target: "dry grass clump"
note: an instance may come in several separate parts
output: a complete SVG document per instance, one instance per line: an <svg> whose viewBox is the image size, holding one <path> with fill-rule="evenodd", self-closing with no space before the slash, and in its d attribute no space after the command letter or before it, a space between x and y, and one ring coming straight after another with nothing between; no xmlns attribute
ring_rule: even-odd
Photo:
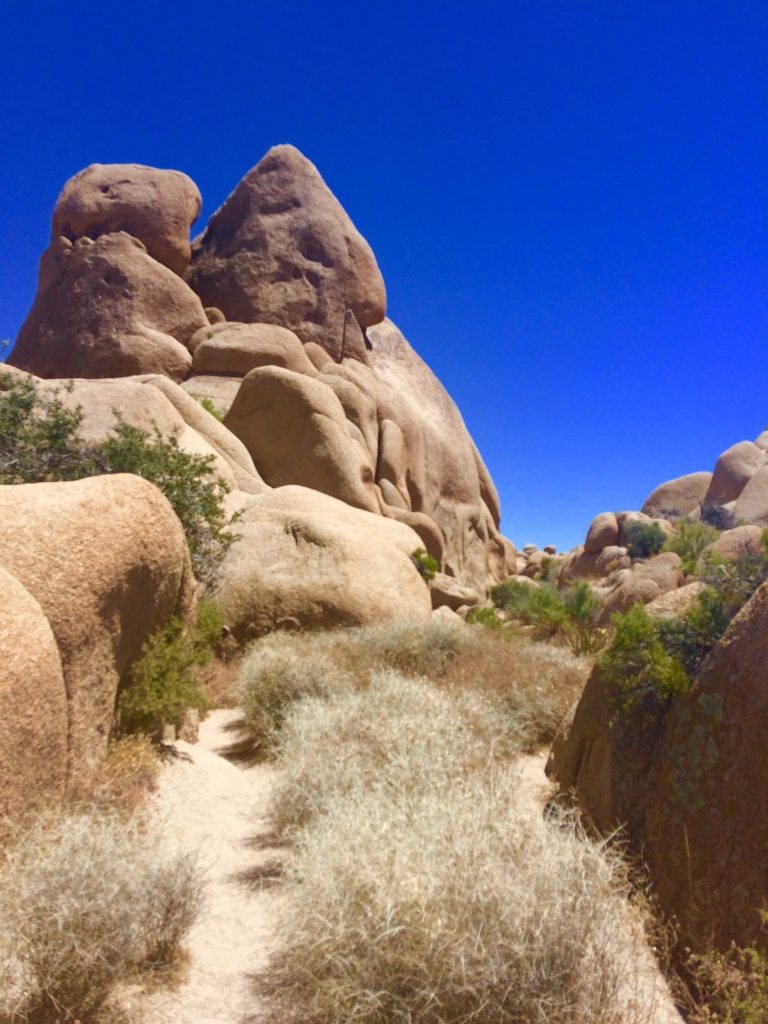
<svg viewBox="0 0 768 1024"><path fill-rule="evenodd" d="M177 853L165 840L158 823L146 817L131 818L85 810L42 819L16 837L0 854L0 1020L48 1024L54 1021L93 1020L115 984L139 973L170 966L201 905L201 876L195 856Z"/></svg>
<svg viewBox="0 0 768 1024"><path fill-rule="evenodd" d="M265 754L273 749L287 712L300 699L313 696L322 697L347 690L352 685L349 677L323 649L322 644L297 643L296 635L277 632L262 639L251 647L243 662L242 673L241 705L246 726L258 751Z"/></svg>
<svg viewBox="0 0 768 1024"><path fill-rule="evenodd" d="M649 993L637 985L637 955L643 939L627 899L628 886L617 860L585 839L571 818L545 821L519 808L513 772L473 772L446 785L444 776L433 785L361 788L328 802L322 814L300 836L281 924L286 943L262 984L289 1018L321 1024L579 1024L646 1024L652 1017Z"/></svg>
<svg viewBox="0 0 768 1024"><path fill-rule="evenodd" d="M277 750L280 777L273 796L272 811L276 829L282 833L301 826L332 808L341 799L368 791L398 793L434 788L441 789L473 768L485 768L495 755L520 749L515 736L490 702L470 693L448 694L426 680L411 679L390 671L374 675L368 689L338 694L331 700L308 698L293 707L286 717Z"/></svg>
<svg viewBox="0 0 768 1024"><path fill-rule="evenodd" d="M560 724L572 705L582 693L593 664L591 659L572 654L568 649L555 644L504 639L484 629L483 642L470 654L458 656L448 664L441 683L449 688L478 692L496 700L507 718L524 738L523 747L530 752L552 740Z"/></svg>

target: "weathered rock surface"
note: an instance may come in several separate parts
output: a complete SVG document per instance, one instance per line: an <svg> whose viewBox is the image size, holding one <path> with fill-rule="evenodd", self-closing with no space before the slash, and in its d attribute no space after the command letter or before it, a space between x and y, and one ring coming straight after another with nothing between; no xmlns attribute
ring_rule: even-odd
<svg viewBox="0 0 768 1024"><path fill-rule="evenodd" d="M137 476L117 475L66 483L43 483L0 487L0 566L16 578L40 606L56 640L67 698L69 777L92 769L104 754L114 711L117 690L132 660L136 658L150 633L176 614L187 620L193 612L195 589L185 537L178 519L160 491ZM27 636L16 633L16 643L26 648ZM44 650L44 629L38 620L37 633ZM56 680L43 684L50 694Z"/></svg>
<svg viewBox="0 0 768 1024"><path fill-rule="evenodd" d="M682 577L682 563L679 555L673 552L667 552L653 557L645 561L639 561L633 564L631 569L624 570L618 582L605 595L600 617L601 624L608 621L614 612L625 612L635 603L647 604L678 587Z"/></svg>
<svg viewBox="0 0 768 1024"><path fill-rule="evenodd" d="M646 611L652 618L681 618L694 604L704 588L704 584L697 580L655 598L646 605Z"/></svg>
<svg viewBox="0 0 768 1024"><path fill-rule="evenodd" d="M19 333L10 362L41 377L54 378L78 377L97 378L160 372L178 381L188 375L193 360L186 346L193 333L208 322L199 299L178 276L150 257L141 242L123 232L103 235L94 241L84 236L74 244L63 238L55 239L42 256L36 300Z"/></svg>
<svg viewBox="0 0 768 1024"><path fill-rule="evenodd" d="M66 690L58 648L50 625L39 603L17 578L0 566L0 597L3 611L0 615L0 696L3 712L0 722L0 834L4 831L3 820L19 821L23 814L60 800L64 794L67 778L68 748L67 740L68 728Z"/></svg>
<svg viewBox="0 0 768 1024"><path fill-rule="evenodd" d="M207 400L215 410L218 417L223 419L233 404L241 383L242 378L238 376L210 375L203 374L191 376L180 385L184 390L198 401Z"/></svg>
<svg viewBox="0 0 768 1024"><path fill-rule="evenodd" d="M465 606L472 607L480 603L481 597L475 590L463 586L455 579L443 573L438 572L429 584L431 600L433 609L437 609L441 607L447 607L454 611L460 607Z"/></svg>
<svg viewBox="0 0 768 1024"><path fill-rule="evenodd" d="M584 545L584 554L597 554L605 548L618 545L619 533L618 524L615 513L605 512L596 516L590 525Z"/></svg>
<svg viewBox="0 0 768 1024"><path fill-rule="evenodd" d="M206 306L216 306L232 321L275 323L294 331L303 342L316 342L335 359L341 359L347 309L363 329L383 320L386 310L385 286L371 250L310 161L291 145L274 148L249 172L210 221L205 233L195 242L188 280Z"/></svg>
<svg viewBox="0 0 768 1024"><path fill-rule="evenodd" d="M314 376L315 370L298 337L285 328L271 324L243 324L223 322L202 329L193 336L190 345L193 355L193 371L198 374L222 374L243 376L253 369L268 366L275 366Z"/></svg>
<svg viewBox="0 0 768 1024"><path fill-rule="evenodd" d="M187 175L175 170L163 170L136 164L93 164L78 173L65 184L55 207L52 225L52 241L62 236L73 242L84 237L94 239L106 234L124 232L142 241L150 256L182 277L189 263L191 252L189 236L190 228L200 214L202 199L196 185Z"/></svg>
<svg viewBox="0 0 768 1024"><path fill-rule="evenodd" d="M241 638L260 635L275 628L298 627L307 628L370 624L402 618L425 619L431 615L430 591L409 557L419 545L419 537L407 526L350 506L324 494L302 487L286 486L249 500L237 527L239 538L227 552L215 594L234 633Z"/></svg>
<svg viewBox="0 0 768 1024"><path fill-rule="evenodd" d="M762 468L766 466L766 453L752 442L742 441L732 446L720 455L717 461L712 479L704 500L704 504L723 505L738 498L752 477Z"/></svg>
<svg viewBox="0 0 768 1024"><path fill-rule="evenodd" d="M768 660L765 655L765 637L768 633L768 585L764 585L736 618L708 658L693 691L676 699L666 715L617 714L610 690L598 669L592 674L572 720L554 744L549 766L564 793L572 790L599 829L606 832L621 824L634 850L642 851L656 897L665 911L679 920L682 940L700 948L712 940L723 949L731 940L744 946L761 940L759 912L768 897L768 883L762 853L768 846L768 787L765 783L766 762L761 754L768 725Z"/></svg>
<svg viewBox="0 0 768 1024"><path fill-rule="evenodd" d="M733 512L735 522L751 524L764 527L768 526L768 466L762 466L749 480L736 501Z"/></svg>
<svg viewBox="0 0 768 1024"><path fill-rule="evenodd" d="M646 500L640 511L652 518L670 519L687 517L696 513L704 501L711 486L713 475L708 472L695 472L668 481L658 486Z"/></svg>
<svg viewBox="0 0 768 1024"><path fill-rule="evenodd" d="M742 557L747 556L762 555L765 551L762 542L763 528L755 525L743 525L724 532L701 554L705 557L710 554L726 559L732 562L738 562Z"/></svg>

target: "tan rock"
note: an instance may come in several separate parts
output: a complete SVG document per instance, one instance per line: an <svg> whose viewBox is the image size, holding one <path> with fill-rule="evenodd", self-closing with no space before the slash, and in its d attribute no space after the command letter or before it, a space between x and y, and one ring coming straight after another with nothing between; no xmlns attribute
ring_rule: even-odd
<svg viewBox="0 0 768 1024"><path fill-rule="evenodd" d="M615 545L609 545L598 551L590 553L580 548L566 558L563 562L558 578L559 585L564 585L573 579L603 580L619 569L628 569L632 564L626 548Z"/></svg>
<svg viewBox="0 0 768 1024"><path fill-rule="evenodd" d="M67 736L68 729L66 691L58 648L49 623L38 602L16 577L0 566L0 593L3 611L0 617L0 696L3 712L0 722L0 835L4 830L3 821L19 822L22 816L63 798L67 777L68 759Z"/></svg>
<svg viewBox="0 0 768 1024"><path fill-rule="evenodd" d="M225 322L203 328L194 335L190 345L193 355L193 371L197 374L211 374L216 373L243 376L254 368L265 366L277 366L313 376L316 372L297 336L291 330L271 324L242 324Z"/></svg>
<svg viewBox="0 0 768 1024"><path fill-rule="evenodd" d="M245 443L262 478L274 488L295 483L338 498L356 507L377 513L380 509L374 486L374 470L367 451L351 437L342 405L330 387L320 381L277 367L262 367L247 374L223 424Z"/></svg>
<svg viewBox="0 0 768 1024"><path fill-rule="evenodd" d="M766 453L752 442L743 441L734 445L721 454L717 461L712 480L704 500L705 505L722 505L738 498L752 477L762 468L766 466Z"/></svg>
<svg viewBox="0 0 768 1024"><path fill-rule="evenodd" d="M476 591L463 586L455 579L439 571L429 585L431 599L433 610L444 606L454 610L463 606L472 607L480 603L481 597Z"/></svg>
<svg viewBox="0 0 768 1024"><path fill-rule="evenodd" d="M694 605L699 595L706 586L700 581L694 581L654 599L646 605L646 611L652 618L664 618L679 619Z"/></svg>
<svg viewBox="0 0 768 1024"><path fill-rule="evenodd" d="M724 532L704 551L702 557L709 555L714 555L732 562L737 562L746 555L751 556L764 554L765 550L762 543L763 527L751 525L744 525Z"/></svg>
<svg viewBox="0 0 768 1024"><path fill-rule="evenodd" d="M750 524L768 528L768 466L764 466L753 475L740 494L734 507L733 514L735 523Z"/></svg>
<svg viewBox="0 0 768 1024"><path fill-rule="evenodd" d="M682 561L676 553L666 552L646 560L635 562L630 570L606 596L600 619L601 623L608 622L614 612L625 612L635 603L647 604L666 593L677 588L682 578Z"/></svg>
<svg viewBox="0 0 768 1024"><path fill-rule="evenodd" d="M231 321L275 323L294 331L305 342L316 342L336 359L341 359L346 311L350 309L363 329L382 320L385 314L385 288L373 254L313 165L293 146L276 146L251 170L212 218L203 236L195 242L188 279L205 304L219 307Z"/></svg>
<svg viewBox="0 0 768 1024"><path fill-rule="evenodd" d="M192 359L185 345L195 331L208 323L199 300L178 276L150 257L141 242L122 232L102 236L95 241L84 237L74 244L63 238L55 239L42 257L37 297L20 331L9 361L19 367L46 378L80 377L85 378L125 376L146 373L162 373L178 381L189 373Z"/></svg>
<svg viewBox="0 0 768 1024"><path fill-rule="evenodd" d="M52 240L62 236L73 242L83 237L94 239L106 234L125 232L142 241L150 256L182 277L189 263L191 253L189 237L190 228L200 214L202 199L194 182L186 175L178 171L158 169L136 164L93 164L78 173L65 184L54 211L52 227Z"/></svg>
<svg viewBox="0 0 768 1024"><path fill-rule="evenodd" d="M433 609L431 617L433 621L454 625L465 625L464 618L450 607L445 604ZM467 607L467 611L470 609Z"/></svg>
<svg viewBox="0 0 768 1024"><path fill-rule="evenodd" d="M657 487L646 500L642 507L642 512L652 518L674 519L688 517L698 512L707 495L713 478L710 472L696 472L679 477L666 482Z"/></svg>
<svg viewBox="0 0 768 1024"><path fill-rule="evenodd" d="M768 427L758 437L754 442L757 447L764 451L768 450Z"/></svg>
<svg viewBox="0 0 768 1024"><path fill-rule="evenodd" d="M238 376L204 375L192 375L180 385L184 390L199 402L206 400L210 402L219 417L223 419L231 407L239 389L242 378Z"/></svg>
<svg viewBox="0 0 768 1024"><path fill-rule="evenodd" d="M195 587L183 530L168 501L156 488L136 476L114 475L66 483L44 483L0 487L0 564L33 595L49 622L57 643L68 701L70 774L94 768L104 753L113 716L118 686L150 633L176 614L187 620L193 613Z"/></svg>
<svg viewBox="0 0 768 1024"><path fill-rule="evenodd" d="M593 520L588 531L584 546L584 554L595 554L609 546L614 546L618 545L619 529L615 514L608 512L597 515Z"/></svg>
<svg viewBox="0 0 768 1024"><path fill-rule="evenodd" d="M238 526L239 539L228 549L215 593L231 629L240 637L256 636L275 628L299 626L305 628L371 624L403 618L425 620L432 614L429 590L409 556L419 545L419 537L404 524L354 508L327 495L302 487L288 486L251 499Z"/></svg>

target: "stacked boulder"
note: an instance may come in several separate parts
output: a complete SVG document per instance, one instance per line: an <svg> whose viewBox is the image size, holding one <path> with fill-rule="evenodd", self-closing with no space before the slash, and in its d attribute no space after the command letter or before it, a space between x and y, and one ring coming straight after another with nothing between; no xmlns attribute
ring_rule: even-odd
<svg viewBox="0 0 768 1024"><path fill-rule="evenodd" d="M284 623L353 623L403 615L425 617L433 605L470 603L515 569L516 550L499 534L499 496L453 401L386 314L386 291L374 255L314 166L292 146L277 146L250 171L191 245L188 231L200 212L200 192L186 175L135 165L92 165L67 182L54 211L51 243L42 258L38 292L10 360L15 367L49 381L78 377L69 401L86 409L84 428L91 440L103 439L115 425L114 409L127 423L177 436L182 447L215 457L216 470L231 489L230 506L241 513L241 526L221 572L217 593L235 631L247 636ZM431 596L409 555L419 547L434 557L440 570ZM351 573L344 565L362 565L366 548L377 575ZM375 602L362 595L373 587L380 592ZM293 550L279 538L294 537Z"/></svg>

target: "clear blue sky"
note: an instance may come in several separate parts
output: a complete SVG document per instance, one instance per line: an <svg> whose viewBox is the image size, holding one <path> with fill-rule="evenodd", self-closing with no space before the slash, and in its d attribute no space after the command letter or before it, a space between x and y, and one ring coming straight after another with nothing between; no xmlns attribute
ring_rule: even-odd
<svg viewBox="0 0 768 1024"><path fill-rule="evenodd" d="M0 18L0 337L14 337L33 298L38 258L47 241L51 209L64 180L88 163L128 161L181 169L194 177L205 199L200 226L272 144L291 141L312 159L373 247L387 282L391 315L455 397L500 489L505 532L516 542L577 544L595 512L638 507L655 484L684 472L709 468L724 447L759 433L768 419L768 198L768 3L691 0L500 0L496 2L207 2L159 0L121 4L51 0L2 0Z"/></svg>

